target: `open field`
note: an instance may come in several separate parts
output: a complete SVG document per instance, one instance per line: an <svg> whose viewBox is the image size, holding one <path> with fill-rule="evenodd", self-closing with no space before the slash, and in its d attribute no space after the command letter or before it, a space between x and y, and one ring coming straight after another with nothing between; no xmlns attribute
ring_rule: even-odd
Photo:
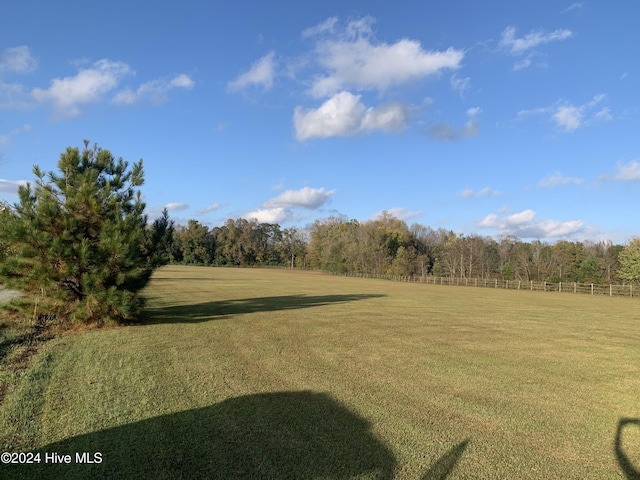
<svg viewBox="0 0 640 480"><path fill-rule="evenodd" d="M577 479L640 478L640 312L636 299L423 285L276 270L224 269L171 266L158 270L146 291L149 312L143 325L66 334L43 345L0 405L0 451L41 452L40 465L0 465L0 478L396 478ZM90 465L45 465L45 453L72 454L101 452L101 463Z"/></svg>

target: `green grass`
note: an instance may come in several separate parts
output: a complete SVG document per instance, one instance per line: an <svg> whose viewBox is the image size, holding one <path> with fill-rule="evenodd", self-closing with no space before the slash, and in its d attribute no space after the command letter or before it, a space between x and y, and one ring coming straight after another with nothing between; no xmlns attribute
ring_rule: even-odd
<svg viewBox="0 0 640 480"><path fill-rule="evenodd" d="M405 478L409 479L502 478L640 478L640 302L636 299L411 284L275 270L198 268L171 266L158 271L147 289L148 309L144 324L67 334L52 339L33 357L28 371L15 383L0 406L0 450L61 453L101 452L102 463L92 465L45 465L25 466L0 466L0 478Z"/></svg>

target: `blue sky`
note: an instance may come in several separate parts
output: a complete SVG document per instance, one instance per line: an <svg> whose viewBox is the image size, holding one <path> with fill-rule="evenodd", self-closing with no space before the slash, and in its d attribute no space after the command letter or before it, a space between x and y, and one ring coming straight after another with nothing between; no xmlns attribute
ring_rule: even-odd
<svg viewBox="0 0 640 480"><path fill-rule="evenodd" d="M194 218L211 227L237 216L302 228L317 219L340 213L365 222L386 210L407 221L464 233L497 236L512 234L522 238L625 241L640 233L640 61L636 51L640 41L640 4L634 0L610 2L582 1L446 1L215 2L211 1L93 2L66 0L61 2L0 0L0 198L15 203L18 184L33 180L32 165L54 170L61 152L88 139L131 162L143 158L147 180L142 189L151 218L166 206L178 223Z"/></svg>

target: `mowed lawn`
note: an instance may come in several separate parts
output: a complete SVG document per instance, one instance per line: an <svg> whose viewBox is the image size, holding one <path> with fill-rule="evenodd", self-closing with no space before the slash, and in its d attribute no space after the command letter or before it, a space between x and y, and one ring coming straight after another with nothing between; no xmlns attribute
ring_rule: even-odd
<svg viewBox="0 0 640 480"><path fill-rule="evenodd" d="M640 299L412 284L280 270L206 268L171 266L158 270L145 292L149 304L144 324L66 334L51 341L32 358L30 368L0 405L0 438L3 450L41 452L40 465L0 465L0 478L247 478L566 479L640 478ZM72 454L72 465L45 464L45 453ZM99 452L100 463L78 464L75 454L85 452L85 461Z"/></svg>

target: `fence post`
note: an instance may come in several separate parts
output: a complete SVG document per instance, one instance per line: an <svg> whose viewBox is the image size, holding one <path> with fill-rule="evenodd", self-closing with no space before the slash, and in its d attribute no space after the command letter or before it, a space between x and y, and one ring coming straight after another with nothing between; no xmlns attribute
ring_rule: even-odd
<svg viewBox="0 0 640 480"><path fill-rule="evenodd" d="M578 283L574 282L574 292L573 292L574 294L577 293L577 284Z"/></svg>
<svg viewBox="0 0 640 480"><path fill-rule="evenodd" d="M592 282L591 287L591 295L595 294L594 293L594 285Z"/></svg>
<svg viewBox="0 0 640 480"><path fill-rule="evenodd" d="M543 285L543 291L547 292L546 291L546 280Z"/></svg>
<svg viewBox="0 0 640 480"><path fill-rule="evenodd" d="M518 284L518 289L519 291L521 286L521 282L519 279Z"/></svg>
<svg viewBox="0 0 640 480"><path fill-rule="evenodd" d="M534 281L530 280L530 290L533 291L533 282Z"/></svg>
<svg viewBox="0 0 640 480"><path fill-rule="evenodd" d="M610 296L612 296L612 284L610 284Z"/></svg>
<svg viewBox="0 0 640 480"><path fill-rule="evenodd" d="M497 288L498 281L496 278L495 283L495 288Z"/></svg>
<svg viewBox="0 0 640 480"><path fill-rule="evenodd" d="M632 299L633 295L633 286L634 285L630 284L630 296Z"/></svg>

